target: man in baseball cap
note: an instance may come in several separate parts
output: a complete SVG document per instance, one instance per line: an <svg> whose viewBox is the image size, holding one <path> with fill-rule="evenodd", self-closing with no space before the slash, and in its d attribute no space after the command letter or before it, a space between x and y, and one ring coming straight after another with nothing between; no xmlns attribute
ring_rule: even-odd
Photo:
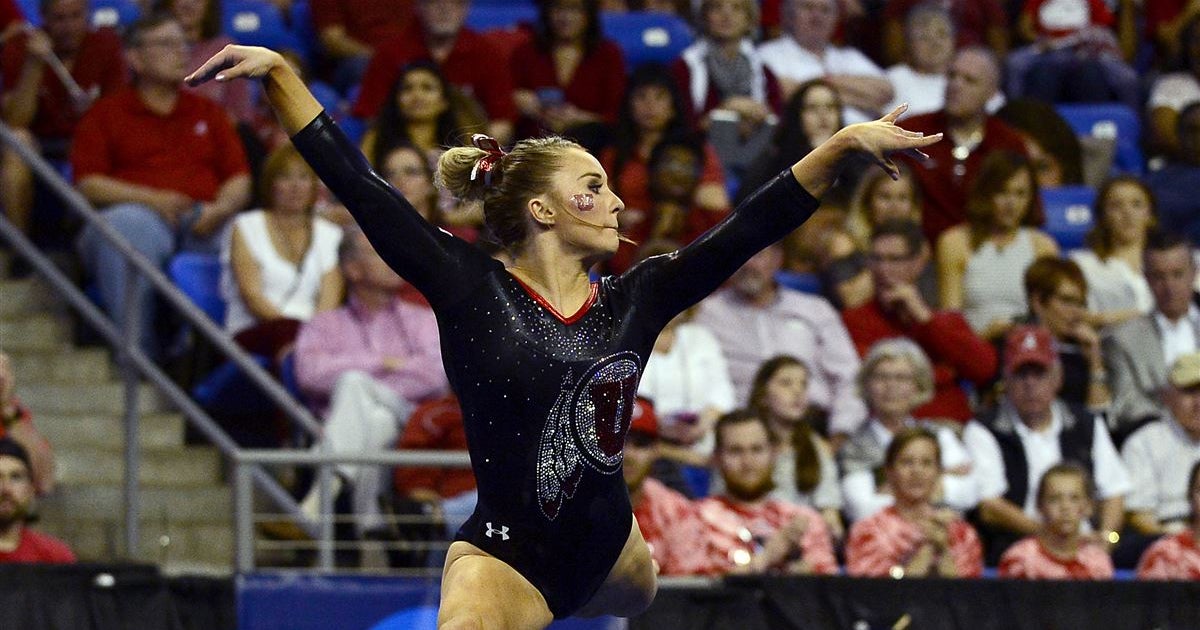
<svg viewBox="0 0 1200 630"><path fill-rule="evenodd" d="M0 438L0 563L75 563L75 556L66 544L51 536L35 531L27 526L35 493L32 481L30 459L24 447L10 438Z"/></svg>

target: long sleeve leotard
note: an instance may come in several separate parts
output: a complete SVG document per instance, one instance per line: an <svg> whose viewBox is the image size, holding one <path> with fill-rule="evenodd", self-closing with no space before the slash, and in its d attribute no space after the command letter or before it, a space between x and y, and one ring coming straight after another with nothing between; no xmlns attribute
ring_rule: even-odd
<svg viewBox="0 0 1200 630"><path fill-rule="evenodd" d="M673 317L706 296L754 254L801 224L819 204L786 171L746 200L732 215L699 239L675 253L650 258L621 275L593 283L590 297L577 313L562 315L485 253L424 221L409 203L369 168L368 163L324 113L294 136L294 143L324 182L349 209L383 259L427 297L438 318L445 370L461 404L479 498L476 511L456 535L511 565L540 590L556 618L568 616L590 600L616 562L632 527L632 511L621 471L623 446L639 378L660 330Z"/></svg>

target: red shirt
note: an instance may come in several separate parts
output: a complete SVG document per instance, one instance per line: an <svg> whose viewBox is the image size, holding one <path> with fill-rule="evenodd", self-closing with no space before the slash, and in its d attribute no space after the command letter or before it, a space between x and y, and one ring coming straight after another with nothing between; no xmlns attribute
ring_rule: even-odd
<svg viewBox="0 0 1200 630"><path fill-rule="evenodd" d="M20 9L14 0L0 0L0 32L14 22L18 22L25 21L25 17Z"/></svg>
<svg viewBox="0 0 1200 630"><path fill-rule="evenodd" d="M737 557L745 558L761 549L762 545L778 531L798 518L805 518L808 523L793 545L801 551L801 558L807 563L814 574L825 575L837 573L837 565L828 528L820 514L809 507L774 499L769 499L755 506L735 503L722 496L705 498L698 503L698 511L706 526L705 546L708 551L712 572L719 574L729 573L737 564Z"/></svg>
<svg viewBox="0 0 1200 630"><path fill-rule="evenodd" d="M991 25L998 25L1003 27L1009 23L1002 4L996 0L941 0L941 4L949 10L957 32L956 47L987 45L986 32ZM888 0L883 7L883 20L894 21L903 24L909 11L928 0Z"/></svg>
<svg viewBox="0 0 1200 630"><path fill-rule="evenodd" d="M1112 579L1114 571L1112 561L1108 553L1097 545L1088 543L1082 544L1072 560L1063 560L1051 554L1036 536L1029 536L1014 544L1002 555L998 572L999 577L1029 579Z"/></svg>
<svg viewBox="0 0 1200 630"><path fill-rule="evenodd" d="M394 37L400 36L413 18L413 0L311 0L310 7L313 26L318 34L330 27L343 26L348 36L373 48Z"/></svg>
<svg viewBox="0 0 1200 630"><path fill-rule="evenodd" d="M843 312L843 320L860 357L864 357L876 342L887 338L906 337L912 339L928 354L933 367L934 393L931 400L913 411L914 418L947 418L965 422L973 417L972 409L965 393L957 382L962 377L980 385L986 384L994 375L997 367L997 357L994 347L976 335L959 312L937 310L930 321L922 325L905 323L885 312L875 299L863 305Z"/></svg>
<svg viewBox="0 0 1200 630"><path fill-rule="evenodd" d="M642 483L641 493L633 512L641 532L650 549L653 559L658 562L661 575L697 575L710 573L709 557L703 545L697 543L703 539L705 530L694 503L655 479L648 477Z"/></svg>
<svg viewBox="0 0 1200 630"><path fill-rule="evenodd" d="M397 447L402 450L468 450L461 409L455 396L450 395L441 399L430 401L418 406L408 420ZM427 489L435 491L443 498L453 497L477 487L472 472L469 468L418 468L401 466L395 469L394 482L397 492L407 495L418 489Z"/></svg>
<svg viewBox="0 0 1200 630"><path fill-rule="evenodd" d="M537 90L543 88L560 88L565 101L581 109L602 116L608 124L615 123L625 90L626 76L625 63L620 49L611 40L602 40L584 56L566 85L559 84L555 67L551 55L531 39L518 46L513 53L511 64L515 89Z"/></svg>
<svg viewBox="0 0 1200 630"><path fill-rule="evenodd" d="M214 199L221 185L231 177L248 172L242 145L226 113L216 104L202 97L181 92L173 110L168 115L160 115L148 109L133 87L121 90L96 102L79 123L72 149L71 160L77 182L91 175L103 175L135 184L181 192L196 200L207 201Z"/></svg>
<svg viewBox="0 0 1200 630"><path fill-rule="evenodd" d="M105 95L111 94L128 83L128 74L125 66L121 40L110 27L88 32L84 37L69 73L84 92ZM68 139L73 133L80 118L73 105L67 90L54 72L45 67L37 96L37 110L30 130L40 139ZM19 80L26 56L27 37L23 34L11 39L0 53L0 79L5 85L12 86Z"/></svg>
<svg viewBox="0 0 1200 630"><path fill-rule="evenodd" d="M921 149L930 156L930 160L919 160L904 155L900 156L914 173L921 190L923 201L923 228L931 244L936 245L938 236L947 229L965 221L967 197L971 182L978 173L986 156L993 150L1005 150L1025 155L1025 145L1018 133L994 116L987 116L983 141L964 161L965 170L955 174L957 163L952 154L954 146L950 138ZM904 125L906 129L931 134L946 131L947 121L944 110L906 119ZM1038 224L1042 222L1042 210L1038 200L1037 210Z"/></svg>
<svg viewBox="0 0 1200 630"><path fill-rule="evenodd" d="M68 564L76 562L76 557L69 547L62 541L52 536L25 527L22 529L20 542L16 548L10 552L0 551L0 564L11 563L33 563Z"/></svg>
<svg viewBox="0 0 1200 630"><path fill-rule="evenodd" d="M852 527L846 549L847 571L851 576L887 577L894 566L906 564L926 537L920 528L902 517L893 505L869 517L859 521ZM958 577L980 577L983 569L982 548L978 535L972 527L960 518L949 524L949 553L953 556Z"/></svg>
<svg viewBox="0 0 1200 630"><path fill-rule="evenodd" d="M1137 575L1138 579L1157 580L1200 580L1200 549L1190 529L1171 536L1163 536L1145 551L1137 565Z"/></svg>
<svg viewBox="0 0 1200 630"><path fill-rule="evenodd" d="M447 81L479 101L491 119L513 121L516 117L516 108L512 98L511 74L503 67L497 67L497 60L504 56L488 39L469 29L463 28L459 32L453 47L444 61L439 66ZM403 66L414 61L432 59L419 27L411 26L403 35L391 38L378 46L364 74L360 93L352 111L353 115L365 119L374 117L390 94Z"/></svg>

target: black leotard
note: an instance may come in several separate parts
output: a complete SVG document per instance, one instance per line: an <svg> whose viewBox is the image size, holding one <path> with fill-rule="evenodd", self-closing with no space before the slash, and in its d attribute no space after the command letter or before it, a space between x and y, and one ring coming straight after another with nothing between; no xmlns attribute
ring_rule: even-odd
<svg viewBox="0 0 1200 630"><path fill-rule="evenodd" d="M424 221L407 201L372 171L363 157L324 113L294 137L294 143L323 180L346 205L384 260L427 297L437 316L446 372L461 404L478 493L477 510L456 535L511 565L541 591L556 618L568 617L591 598L610 572L630 533L633 513L621 471L622 451L638 381L659 332L670 319L711 292L751 256L801 224L818 204L787 171L759 190L718 226L678 252L649 259L623 274L593 283L590 297L579 312L564 318L485 253Z"/></svg>

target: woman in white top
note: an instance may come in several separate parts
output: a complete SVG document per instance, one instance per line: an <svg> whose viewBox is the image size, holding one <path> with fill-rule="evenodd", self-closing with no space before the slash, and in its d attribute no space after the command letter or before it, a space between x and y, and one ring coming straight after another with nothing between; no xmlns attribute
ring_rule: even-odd
<svg viewBox="0 0 1200 630"><path fill-rule="evenodd" d="M839 457L843 472L841 487L848 518L855 522L871 516L894 503L895 498L882 475L886 452L894 436L904 428L918 426L928 429L937 437L941 459L940 502L957 511L964 512L975 507L979 500L977 485L970 473L971 465L970 455L950 426L912 417L913 410L928 401L933 395L933 373L929 359L916 343L906 338L891 338L876 343L867 354L859 374L860 390L871 414L867 423L841 447Z"/></svg>
<svg viewBox="0 0 1200 630"><path fill-rule="evenodd" d="M1142 271L1142 260L1147 233L1155 224L1155 203L1153 195L1147 185L1135 176L1118 176L1107 181L1100 189L1096 205L1098 220L1087 238L1088 248L1071 252L1071 257L1083 271L1088 287L1088 307L1090 323L1097 328L1117 324L1149 312L1153 307L1153 298Z"/></svg>
<svg viewBox="0 0 1200 630"><path fill-rule="evenodd" d="M328 220L315 216L314 205L318 190L318 180L295 148L288 144L274 151L264 163L260 192L266 207L240 214L234 220L223 243L221 254L222 267L221 292L227 303L226 328L249 352L277 358L290 346L301 323L311 318L315 313L336 307L342 300L344 283L338 264L338 250L342 237L341 229Z"/></svg>
<svg viewBox="0 0 1200 630"><path fill-rule="evenodd" d="M971 186L966 207L967 221L944 232L937 242L937 264L942 308L961 310L973 329L985 339L999 339L1011 326L1014 318L1025 315L1028 309L1023 284L1024 271L1036 258L1059 255L1058 245L1047 233L1033 227L1037 218L1038 191L1033 168L1024 156L998 150L987 157Z"/></svg>

